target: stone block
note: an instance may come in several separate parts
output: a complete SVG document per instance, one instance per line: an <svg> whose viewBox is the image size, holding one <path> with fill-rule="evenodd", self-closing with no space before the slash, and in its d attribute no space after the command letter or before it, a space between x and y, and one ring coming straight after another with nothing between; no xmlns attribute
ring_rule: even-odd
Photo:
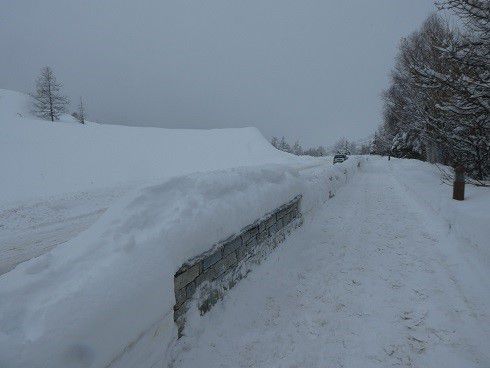
<svg viewBox="0 0 490 368"><path fill-rule="evenodd" d="M236 253L237 257L237 261L240 261L247 257L249 253L249 248L245 245L242 244L238 249L237 247Z"/></svg>
<svg viewBox="0 0 490 368"><path fill-rule="evenodd" d="M239 236L231 240L224 245L224 256L226 256L231 253L235 251L236 249L242 245L242 238Z"/></svg>
<svg viewBox="0 0 490 368"><path fill-rule="evenodd" d="M176 321L182 317L186 312L187 311L187 307L186 304L184 304L178 308L174 307L174 321Z"/></svg>
<svg viewBox="0 0 490 368"><path fill-rule="evenodd" d="M285 208L284 208L280 210L276 213L276 218L279 219L283 218L289 211L289 208L287 207Z"/></svg>
<svg viewBox="0 0 490 368"><path fill-rule="evenodd" d="M266 224L266 220L262 220L264 221L260 222L259 227L259 233L263 232L267 230Z"/></svg>
<svg viewBox="0 0 490 368"><path fill-rule="evenodd" d="M251 249L255 248L258 244L257 240L254 236L253 238L249 239L247 243L245 244L247 248Z"/></svg>
<svg viewBox="0 0 490 368"><path fill-rule="evenodd" d="M256 237L258 243L261 243L267 239L269 235L268 232L262 232L264 233L259 233Z"/></svg>
<svg viewBox="0 0 490 368"><path fill-rule="evenodd" d="M175 305L179 307L184 303L187 297L186 295L186 291L183 287L182 289L176 290L175 293L176 304Z"/></svg>
<svg viewBox="0 0 490 368"><path fill-rule="evenodd" d="M185 289L186 293L186 298L188 299L192 298L192 297L196 290L196 283L197 282L193 281L187 285Z"/></svg>
<svg viewBox="0 0 490 368"><path fill-rule="evenodd" d="M244 231L242 235L241 236L243 243L247 243L249 240L257 235L259 231L258 230L258 226L255 226L251 228Z"/></svg>
<svg viewBox="0 0 490 368"><path fill-rule="evenodd" d="M221 249L219 249L214 252L214 253L203 259L202 263L203 267L203 270L205 270L217 262L222 258L223 253Z"/></svg>
<svg viewBox="0 0 490 368"><path fill-rule="evenodd" d="M235 253L232 253L224 257L213 266L213 270L214 270L217 276L224 274L228 269L237 263L237 258Z"/></svg>
<svg viewBox="0 0 490 368"><path fill-rule="evenodd" d="M215 270L211 267L204 272L202 273L195 279L196 287L200 285L205 282L212 282L216 277L217 276Z"/></svg>
<svg viewBox="0 0 490 368"><path fill-rule="evenodd" d="M200 266L201 266L200 262L199 262L188 269L174 278L174 286L175 290L178 290L184 287L191 282L199 275L200 271Z"/></svg>
<svg viewBox="0 0 490 368"><path fill-rule="evenodd" d="M277 221L276 217L277 216L273 215L271 216L265 221L266 223L266 227L269 228L273 226Z"/></svg>

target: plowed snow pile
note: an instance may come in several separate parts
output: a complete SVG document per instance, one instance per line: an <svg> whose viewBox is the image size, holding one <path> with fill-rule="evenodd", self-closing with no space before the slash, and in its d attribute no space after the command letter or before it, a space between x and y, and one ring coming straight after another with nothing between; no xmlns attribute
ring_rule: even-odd
<svg viewBox="0 0 490 368"><path fill-rule="evenodd" d="M356 157L334 167L323 159L299 158L274 150L255 128L203 131L170 130L151 128L134 128L93 124L83 126L73 122L49 123L28 116L23 95L0 91L0 123L3 133L0 138L1 202L22 201L43 196L122 184L132 181L142 182L113 203L97 222L74 238L0 276L0 367L84 367L125 366L150 367L164 358L166 346L177 336L172 317L173 296L173 275L183 262L207 249L214 243L225 238L300 193L304 194L303 211L312 211L346 182L357 168Z"/></svg>

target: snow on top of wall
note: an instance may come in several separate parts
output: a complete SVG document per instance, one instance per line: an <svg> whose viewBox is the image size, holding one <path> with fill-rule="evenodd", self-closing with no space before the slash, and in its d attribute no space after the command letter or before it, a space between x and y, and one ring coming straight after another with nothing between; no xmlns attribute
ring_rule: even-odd
<svg viewBox="0 0 490 368"><path fill-rule="evenodd" d="M126 348L148 332L156 323L162 326L159 331L161 342L157 355L160 360L165 353L165 344L169 344L177 333L173 321L173 275L185 261L207 250L215 243L226 238L292 198L299 193L304 193L302 211L310 211L316 208L343 184L356 169L357 160L353 158L338 166L322 165L305 169L282 165L268 165L230 169L204 173L196 173L170 179L159 184L140 189L119 200L91 227L77 237L39 257L23 263L0 277L0 367L102 367L117 359Z"/></svg>
<svg viewBox="0 0 490 368"><path fill-rule="evenodd" d="M33 260L23 263L0 277L0 355L10 367L36 367L48 363L51 368L78 366L87 361L87 366L105 366L135 338L160 319L172 319L173 293L173 276L180 265L193 256L209 249L211 245L224 238L301 192L297 172L282 166L273 165L259 168L242 168L178 177L158 185L146 188L122 200L108 210L97 223L74 239Z"/></svg>
<svg viewBox="0 0 490 368"><path fill-rule="evenodd" d="M185 174L243 166L304 162L303 158L296 157L274 149L256 128L197 130L147 128L89 123L85 125L75 123L70 115L62 116L62 122L53 122L36 119L29 111L29 97L21 93L0 89L0 170L2 177L0 188L0 203L18 202L34 198L108 187L123 183L159 180Z"/></svg>

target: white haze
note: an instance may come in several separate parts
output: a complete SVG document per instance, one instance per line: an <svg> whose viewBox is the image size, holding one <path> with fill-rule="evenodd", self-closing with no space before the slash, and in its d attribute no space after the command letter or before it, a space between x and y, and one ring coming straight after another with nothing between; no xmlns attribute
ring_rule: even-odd
<svg viewBox="0 0 490 368"><path fill-rule="evenodd" d="M85 98L89 119L105 122L178 128L207 128L257 126L265 136L284 135L291 140L299 138L304 145L329 145L340 136L361 138L373 132L381 117L379 94L386 85L399 39L417 28L434 7L430 0L268 1L243 1L221 0L199 1L115 1L18 0L2 2L0 9L0 87L27 92L33 89L33 82L42 66L50 65L64 85L66 93L76 102L81 95Z"/></svg>

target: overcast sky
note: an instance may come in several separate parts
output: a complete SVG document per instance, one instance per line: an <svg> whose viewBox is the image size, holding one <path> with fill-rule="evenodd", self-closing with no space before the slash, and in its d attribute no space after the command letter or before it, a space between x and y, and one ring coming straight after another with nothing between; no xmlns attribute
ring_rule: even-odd
<svg viewBox="0 0 490 368"><path fill-rule="evenodd" d="M341 136L361 138L373 132L381 118L380 91L386 87L399 39L417 28L434 8L432 0L259 0L175 0L131 0L42 0L2 0L0 7L0 87L27 92L33 90L34 81L42 65L52 66L57 76L64 84L66 94L74 100L81 96L85 98L89 118L100 122L123 123L129 125L151 125L172 128L209 128L257 126L266 137L284 135L292 140L299 138L304 145L328 145Z"/></svg>

